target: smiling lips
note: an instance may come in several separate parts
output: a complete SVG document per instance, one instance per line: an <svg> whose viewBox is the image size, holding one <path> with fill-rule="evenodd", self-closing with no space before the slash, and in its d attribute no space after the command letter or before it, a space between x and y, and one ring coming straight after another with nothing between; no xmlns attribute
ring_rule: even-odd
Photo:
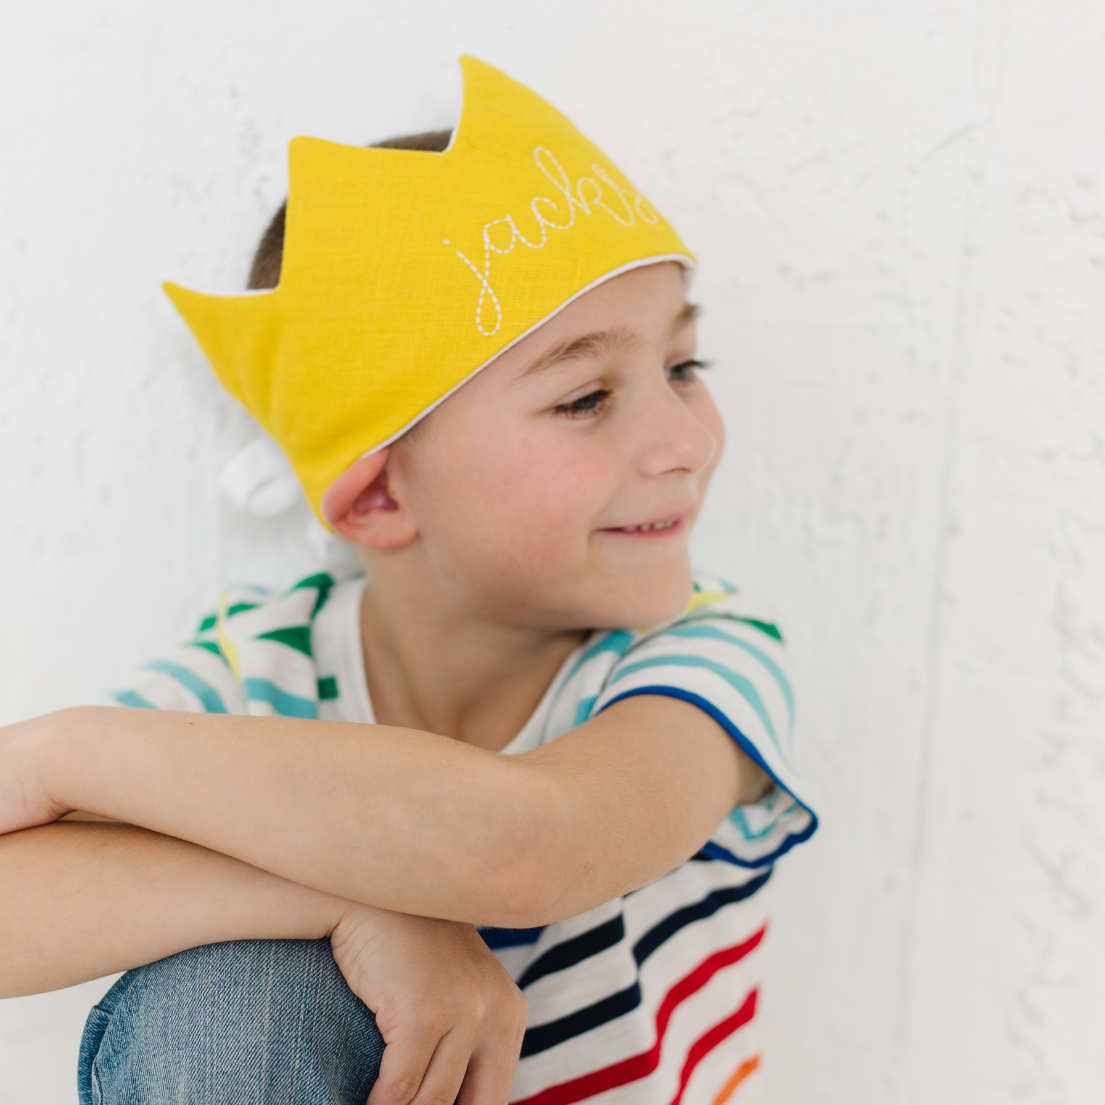
<svg viewBox="0 0 1105 1105"><path fill-rule="evenodd" d="M682 516L677 518L660 521L607 529L601 532L616 534L624 534L636 536L665 536L681 531L684 526L684 520Z"/></svg>

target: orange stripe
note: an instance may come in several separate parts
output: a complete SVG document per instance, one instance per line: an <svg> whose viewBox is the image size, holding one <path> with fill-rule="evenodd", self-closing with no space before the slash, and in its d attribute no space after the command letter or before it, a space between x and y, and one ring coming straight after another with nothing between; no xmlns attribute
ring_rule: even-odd
<svg viewBox="0 0 1105 1105"><path fill-rule="evenodd" d="M756 1054L742 1063L714 1100L712 1105L724 1105L740 1084L760 1066L760 1055Z"/></svg>

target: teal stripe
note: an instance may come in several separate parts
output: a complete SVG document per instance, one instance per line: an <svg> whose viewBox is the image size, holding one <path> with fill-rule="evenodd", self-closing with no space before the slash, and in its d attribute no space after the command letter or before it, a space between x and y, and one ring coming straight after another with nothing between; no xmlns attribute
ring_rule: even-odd
<svg viewBox="0 0 1105 1105"><path fill-rule="evenodd" d="M774 726L763 702L753 683L745 677L720 664L705 658L686 655L676 655L647 659L630 664L618 671L610 683L615 683L638 671L646 669L666 666L696 668L709 671L721 677L741 695L758 716L779 753L783 754Z"/></svg>
<svg viewBox="0 0 1105 1105"><path fill-rule="evenodd" d="M673 628L665 635L691 638L723 640L733 644L754 657L767 669L778 685L787 705L793 726L794 698L791 685L786 675L776 662L761 650L752 644L710 625L692 624Z"/></svg>
<svg viewBox="0 0 1105 1105"><path fill-rule="evenodd" d="M733 809L727 818L743 835L746 840L753 841L767 837L779 827L779 817L773 818L760 832L752 832L742 807L738 806Z"/></svg>
<svg viewBox="0 0 1105 1105"><path fill-rule="evenodd" d="M228 713L221 696L212 686L185 667L163 660L156 660L144 665L145 669L165 674L173 678L201 700L206 712L216 714L224 714Z"/></svg>
<svg viewBox="0 0 1105 1105"><path fill-rule="evenodd" d="M606 635L584 652L570 673L565 679L565 683L571 680L587 662L606 652L613 652L621 656L626 652L634 640L634 634L621 630L617 630Z"/></svg>
<svg viewBox="0 0 1105 1105"><path fill-rule="evenodd" d="M133 690L120 691L112 692L111 697L122 705L127 707L149 709L158 709L158 707L148 700Z"/></svg>
<svg viewBox="0 0 1105 1105"><path fill-rule="evenodd" d="M317 705L315 701L293 695L281 689L268 680L254 677L247 677L243 682L247 698L251 700L269 702L279 716L313 719L317 718Z"/></svg>
<svg viewBox="0 0 1105 1105"><path fill-rule="evenodd" d="M578 703L574 721L574 727L580 726L590 718L597 696L590 696L583 699Z"/></svg>

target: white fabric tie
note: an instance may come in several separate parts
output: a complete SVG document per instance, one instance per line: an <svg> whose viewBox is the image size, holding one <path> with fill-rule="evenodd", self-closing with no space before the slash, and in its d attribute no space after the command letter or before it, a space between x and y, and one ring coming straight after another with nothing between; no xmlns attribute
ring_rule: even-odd
<svg viewBox="0 0 1105 1105"><path fill-rule="evenodd" d="M297 502L302 493L298 479L281 451L270 439L260 438L241 450L227 463L218 479L219 488L237 506L256 516L273 516L284 512Z"/></svg>

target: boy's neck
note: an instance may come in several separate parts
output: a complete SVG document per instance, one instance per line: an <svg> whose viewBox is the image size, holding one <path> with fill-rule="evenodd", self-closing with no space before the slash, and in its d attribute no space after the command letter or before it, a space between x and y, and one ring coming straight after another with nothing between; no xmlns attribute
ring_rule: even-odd
<svg viewBox="0 0 1105 1105"><path fill-rule="evenodd" d="M506 624L452 609L420 581L406 580L400 572L374 584L371 572L362 602L360 620L367 682L376 723L430 731L497 752L508 744L529 719L566 657L587 635L587 631L552 631Z"/></svg>

